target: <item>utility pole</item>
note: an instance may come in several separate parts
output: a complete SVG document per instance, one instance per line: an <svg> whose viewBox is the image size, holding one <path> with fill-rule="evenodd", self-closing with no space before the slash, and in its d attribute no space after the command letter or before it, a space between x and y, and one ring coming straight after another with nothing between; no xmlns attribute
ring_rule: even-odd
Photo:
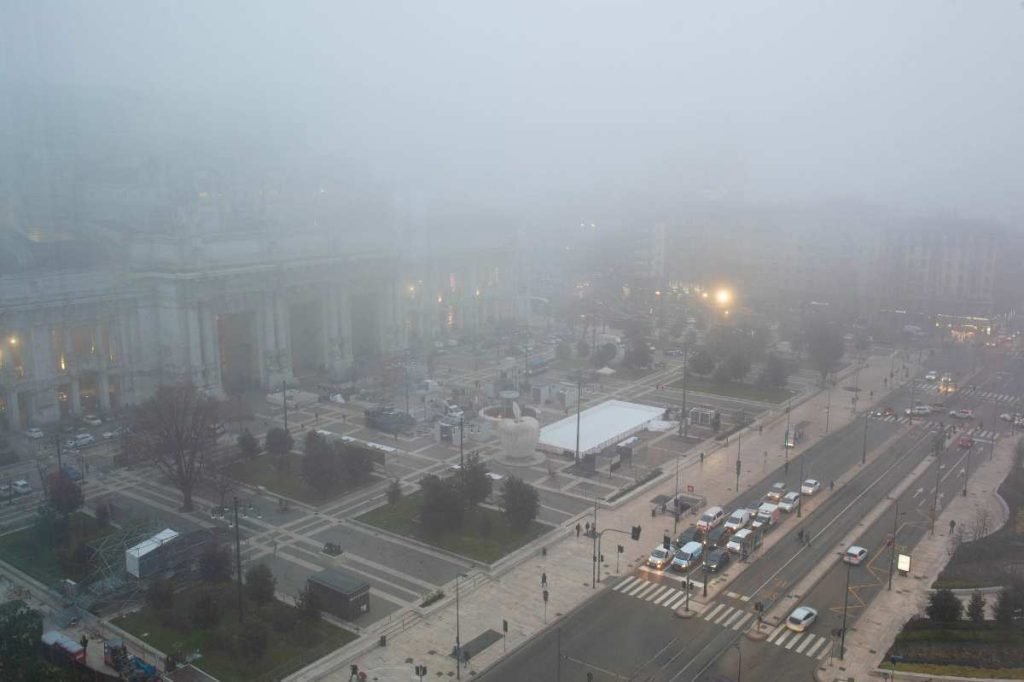
<svg viewBox="0 0 1024 682"><path fill-rule="evenodd" d="M287 400L286 385L286 381L282 380L282 401L284 409L284 430L288 433L288 411Z"/></svg>
<svg viewBox="0 0 1024 682"><path fill-rule="evenodd" d="M827 393L826 416L825 433L828 434L829 430L830 411L831 401L831 382L827 381Z"/></svg>
<svg viewBox="0 0 1024 682"><path fill-rule="evenodd" d="M892 543L890 555L890 562L888 580L888 591L891 591L892 587L894 566L895 562L896 546L896 538L898 530L899 510L899 498L897 497L895 501L894 521L893 524Z"/></svg>
<svg viewBox="0 0 1024 682"><path fill-rule="evenodd" d="M460 470L464 472L465 465L464 458L464 416L460 415L460 438L459 442L460 462Z"/></svg>
<svg viewBox="0 0 1024 682"><path fill-rule="evenodd" d="M688 352L688 345L684 343L683 350L682 392L682 398L680 419L679 428L679 436L685 439L688 434L688 422L686 412L686 371Z"/></svg>
<svg viewBox="0 0 1024 682"><path fill-rule="evenodd" d="M240 625L243 621L242 579L241 561L240 556L240 536L238 514L238 499L236 495L233 499L236 552L236 571L237 593L238 618Z"/></svg>
<svg viewBox="0 0 1024 682"><path fill-rule="evenodd" d="M840 660L844 660L845 650L845 640L847 621L848 599L849 593L850 571L852 564L848 563L847 565L846 588L844 594L843 619L841 634Z"/></svg>
<svg viewBox="0 0 1024 682"><path fill-rule="evenodd" d="M803 499L802 491L797 491L802 493L797 497L797 517L800 518L802 517L802 497ZM800 458L800 473L799 478L801 488L803 483L804 477L804 458L805 453Z"/></svg>
<svg viewBox="0 0 1024 682"><path fill-rule="evenodd" d="M461 676L462 656L460 636L460 613L459 600L460 596L459 583L459 574L456 577L456 659L456 667L457 679L460 680Z"/></svg>
<svg viewBox="0 0 1024 682"><path fill-rule="evenodd" d="M964 472L964 480L963 485L962 496L967 497L967 491L968 481L970 469L969 470L971 456L973 449L973 441L970 448L968 448L966 462Z"/></svg>
<svg viewBox="0 0 1024 682"><path fill-rule="evenodd" d="M788 459L789 440L790 440L791 399L787 401L786 412L786 429L784 437L784 449L787 454Z"/></svg>
<svg viewBox="0 0 1024 682"><path fill-rule="evenodd" d="M937 516L937 506L938 502L939 488L941 481L941 456L945 438L944 434L938 434L934 442L934 451L936 462L936 476L931 517L930 535L934 536L935 523Z"/></svg>
<svg viewBox="0 0 1024 682"><path fill-rule="evenodd" d="M741 433L737 435L737 448L736 471L736 491L738 495L740 487L741 459Z"/></svg>
<svg viewBox="0 0 1024 682"><path fill-rule="evenodd" d="M863 436L862 455L862 459L861 463L863 466L866 462L867 442L869 419L869 415L867 411L865 411L864 418L864 429Z"/></svg>

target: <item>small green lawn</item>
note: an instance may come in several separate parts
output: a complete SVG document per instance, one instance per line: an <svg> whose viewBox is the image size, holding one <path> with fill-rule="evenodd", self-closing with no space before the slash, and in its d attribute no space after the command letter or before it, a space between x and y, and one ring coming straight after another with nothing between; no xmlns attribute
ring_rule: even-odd
<svg viewBox="0 0 1024 682"><path fill-rule="evenodd" d="M501 512L491 508L479 507L467 513L461 532L450 532L438 537L428 535L416 520L422 495L418 492L401 498L397 504L386 504L360 516L357 520L394 533L413 538L451 552L486 563L493 563L550 530L550 526L535 521L525 532L517 533L512 531Z"/></svg>
<svg viewBox="0 0 1024 682"><path fill-rule="evenodd" d="M245 605L246 623L261 623L267 630L267 645L261 657L254 657L235 641L235 636L247 626L238 626L232 588L226 587L214 593L205 592L202 587L193 587L177 594L169 612L161 614L149 606L114 620L114 624L167 654L198 652L202 655L193 664L224 682L236 680L278 680L355 639L358 635L323 621L310 625L295 621L297 611L291 606L278 601L259 609L246 599ZM210 628L201 628L194 625L188 611L196 600L212 598L220 601L221 622ZM280 619L292 622L290 630L276 624Z"/></svg>
<svg viewBox="0 0 1024 682"><path fill-rule="evenodd" d="M720 383L689 376L686 379L686 387L688 391L692 391L769 403L781 403L793 397L797 393L787 389L757 386L743 383ZM677 388L682 388L682 381L676 381L670 385Z"/></svg>
<svg viewBox="0 0 1024 682"><path fill-rule="evenodd" d="M328 492L322 492L309 485L302 474L301 456L291 455L289 468L284 471L278 470L270 455L263 454L251 460L239 459L230 463L225 469L229 477L253 486L263 486L269 491L314 506L325 504L354 489L342 487Z"/></svg>
<svg viewBox="0 0 1024 682"><path fill-rule="evenodd" d="M77 511L68 517L67 541L57 546L55 536L34 525L0 537L0 559L45 584L52 585L66 578L81 582L89 576L91 569L89 562L76 557L76 548L80 548L98 538L111 532L111 528L101 528L95 518Z"/></svg>

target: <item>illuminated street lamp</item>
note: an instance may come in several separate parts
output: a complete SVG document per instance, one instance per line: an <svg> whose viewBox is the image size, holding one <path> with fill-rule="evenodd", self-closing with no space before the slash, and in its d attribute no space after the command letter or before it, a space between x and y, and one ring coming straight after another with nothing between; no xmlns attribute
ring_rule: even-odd
<svg viewBox="0 0 1024 682"><path fill-rule="evenodd" d="M715 294L715 299L718 304L724 306L729 304L732 300L732 292L727 289L723 288L718 290Z"/></svg>

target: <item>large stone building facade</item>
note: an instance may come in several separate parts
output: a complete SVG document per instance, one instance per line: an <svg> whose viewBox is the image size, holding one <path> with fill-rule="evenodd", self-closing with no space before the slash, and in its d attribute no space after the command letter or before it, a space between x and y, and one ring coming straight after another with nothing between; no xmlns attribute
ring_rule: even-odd
<svg viewBox="0 0 1024 682"><path fill-rule="evenodd" d="M117 245L119 257L101 267L47 269L28 263L0 274L0 405L9 429L46 424L74 415L111 412L146 398L161 384L188 381L218 396L241 390L272 389L301 377L346 378L359 361L407 352L417 342L478 331L517 312L511 249L506 245L459 245L433 243L426 249L402 248L389 237L356 242L320 229L293 234L194 233L177 237L139 236ZM75 242L68 241L60 262L74 263Z"/></svg>

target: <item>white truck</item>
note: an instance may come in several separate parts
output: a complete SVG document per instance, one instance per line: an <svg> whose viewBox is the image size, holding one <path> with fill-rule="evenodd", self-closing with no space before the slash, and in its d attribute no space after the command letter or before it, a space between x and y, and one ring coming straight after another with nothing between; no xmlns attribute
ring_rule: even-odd
<svg viewBox="0 0 1024 682"><path fill-rule="evenodd" d="M766 502L760 505L751 527L755 529L761 529L765 532L776 525L780 519L781 513L777 504Z"/></svg>

